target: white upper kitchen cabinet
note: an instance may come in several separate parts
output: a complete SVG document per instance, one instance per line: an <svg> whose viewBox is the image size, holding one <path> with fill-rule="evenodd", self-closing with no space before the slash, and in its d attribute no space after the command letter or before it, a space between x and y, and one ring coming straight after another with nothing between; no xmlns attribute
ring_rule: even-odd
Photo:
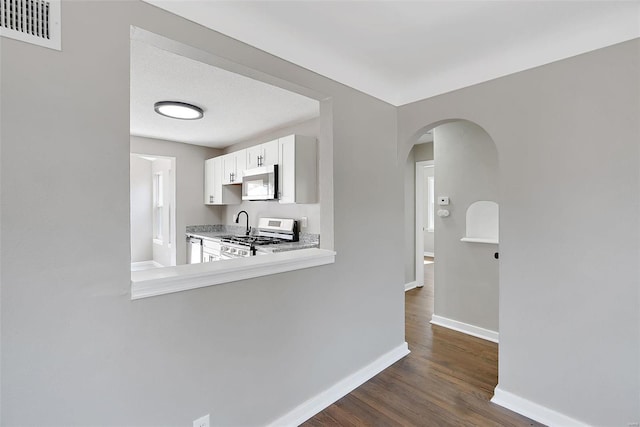
<svg viewBox="0 0 640 427"><path fill-rule="evenodd" d="M237 184L242 184L243 170L247 169L246 165L247 157L247 150L239 150L222 156L222 170L223 168L222 181L222 185Z"/></svg>
<svg viewBox="0 0 640 427"><path fill-rule="evenodd" d="M261 166L265 166L278 164L279 160L279 140L274 140L269 142L262 144L263 153L263 157Z"/></svg>
<svg viewBox="0 0 640 427"><path fill-rule="evenodd" d="M279 202L283 204L296 203L317 203L317 144L315 138L296 135L289 135L278 140L279 146L279 175L278 182Z"/></svg>
<svg viewBox="0 0 640 427"><path fill-rule="evenodd" d="M278 164L279 160L279 140L278 139L264 143L246 148L247 157L246 155L246 169L250 169L265 166Z"/></svg>
<svg viewBox="0 0 640 427"><path fill-rule="evenodd" d="M221 188L221 182L216 182L217 175L220 176L221 175L220 171L221 169L222 163L220 158L212 158L205 161L204 178L204 204L213 204L216 199L216 190L219 185ZM221 196L218 194L218 200ZM217 181L221 181L218 177Z"/></svg>
<svg viewBox="0 0 640 427"><path fill-rule="evenodd" d="M259 162L262 155L262 145L256 145L246 149L247 157L247 169L252 169L258 167Z"/></svg>
<svg viewBox="0 0 640 427"><path fill-rule="evenodd" d="M218 205L237 204L241 203L241 190L240 186L225 186L222 184L223 170L223 156L219 156L205 161L204 192L204 203L207 205Z"/></svg>

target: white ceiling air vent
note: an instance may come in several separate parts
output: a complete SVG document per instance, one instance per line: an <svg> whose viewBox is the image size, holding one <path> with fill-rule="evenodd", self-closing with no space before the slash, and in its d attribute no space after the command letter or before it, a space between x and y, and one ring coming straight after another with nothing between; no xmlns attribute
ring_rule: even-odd
<svg viewBox="0 0 640 427"><path fill-rule="evenodd" d="M57 50L61 50L60 9L60 0L0 0L0 36L11 38Z"/></svg>

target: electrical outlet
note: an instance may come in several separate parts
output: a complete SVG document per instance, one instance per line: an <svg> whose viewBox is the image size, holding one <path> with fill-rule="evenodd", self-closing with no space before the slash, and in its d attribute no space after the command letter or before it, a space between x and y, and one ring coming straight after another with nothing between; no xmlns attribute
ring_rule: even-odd
<svg viewBox="0 0 640 427"><path fill-rule="evenodd" d="M301 226L302 228L306 228L308 225L308 217L302 217L301 220Z"/></svg>
<svg viewBox="0 0 640 427"><path fill-rule="evenodd" d="M210 415L208 414L206 415L201 417L193 421L193 427L210 427Z"/></svg>

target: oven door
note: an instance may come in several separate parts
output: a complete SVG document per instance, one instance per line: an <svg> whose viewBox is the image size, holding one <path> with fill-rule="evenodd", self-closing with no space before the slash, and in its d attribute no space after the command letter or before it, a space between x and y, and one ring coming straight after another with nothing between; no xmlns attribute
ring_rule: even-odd
<svg viewBox="0 0 640 427"><path fill-rule="evenodd" d="M270 165L258 168L245 170L243 174L242 191L242 200L273 200L277 199L278 189L278 165Z"/></svg>

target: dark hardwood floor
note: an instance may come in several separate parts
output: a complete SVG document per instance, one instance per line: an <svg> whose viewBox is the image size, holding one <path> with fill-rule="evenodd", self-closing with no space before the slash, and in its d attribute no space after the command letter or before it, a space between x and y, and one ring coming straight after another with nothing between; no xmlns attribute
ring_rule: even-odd
<svg viewBox="0 0 640 427"><path fill-rule="evenodd" d="M494 404L490 402L497 379L497 368L498 348L496 344L430 324L433 306L433 263L425 266L425 286L406 292L405 299L406 337L411 353L349 394L304 423L304 427L323 426L542 426L540 424Z"/></svg>

